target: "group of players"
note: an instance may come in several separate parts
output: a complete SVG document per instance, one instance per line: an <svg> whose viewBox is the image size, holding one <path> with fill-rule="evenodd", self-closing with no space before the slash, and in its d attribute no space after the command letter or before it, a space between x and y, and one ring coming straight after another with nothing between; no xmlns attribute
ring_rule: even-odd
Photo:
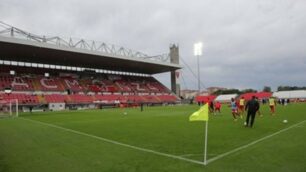
<svg viewBox="0 0 306 172"><path fill-rule="evenodd" d="M230 106L232 114L234 121L237 121L239 117L240 118L243 119L246 111L247 113L245 125L246 126L252 127L253 125L256 114L260 116L261 117L263 116L261 112L260 111L260 105L259 100L257 97L253 96L251 100L247 101L246 101L244 97L239 98L241 99L236 99L232 98L231 101ZM208 101L210 114L216 114L216 111L220 113L221 107L221 103L217 101L218 102L213 103L213 101ZM276 101L274 97L270 97L268 100L269 108L270 106L270 111L271 115L275 115L275 111Z"/></svg>
<svg viewBox="0 0 306 172"><path fill-rule="evenodd" d="M238 116L239 117L242 119L245 113L246 110L247 112L247 116L245 124L247 126L252 127L254 122L254 119L257 113L261 118L263 116L260 111L260 105L259 101L257 97L253 96L251 100L249 100L246 104L246 101L243 96L242 98L236 101L233 97L231 100L231 102L230 106L232 111L232 115L234 119L234 121L237 121ZM268 100L271 115L275 115L275 111L276 101L274 97L270 97Z"/></svg>
<svg viewBox="0 0 306 172"><path fill-rule="evenodd" d="M246 101L244 97L239 98L241 99L237 99L231 98L231 102L230 105L232 112L233 118L237 120L237 117L243 118L245 111ZM220 113L222 104L218 101L215 102L211 101L208 100L209 107L209 111L211 114L215 114L216 112ZM270 109L271 115L275 115L275 111L276 101L274 97L270 97L268 100L269 105ZM258 111L256 112L259 116L263 116L262 115L259 108ZM255 99L258 103L259 101L257 97L256 96Z"/></svg>
<svg viewBox="0 0 306 172"><path fill-rule="evenodd" d="M214 103L213 101L209 101L208 99L209 110L210 114L216 114L216 112L221 113L221 106L222 106L220 102L218 101Z"/></svg>

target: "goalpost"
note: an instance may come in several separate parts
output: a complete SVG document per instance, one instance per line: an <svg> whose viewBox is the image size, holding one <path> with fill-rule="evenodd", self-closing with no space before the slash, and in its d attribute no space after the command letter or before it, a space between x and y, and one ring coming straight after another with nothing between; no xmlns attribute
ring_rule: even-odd
<svg viewBox="0 0 306 172"><path fill-rule="evenodd" d="M12 99L10 100L0 100L0 117L18 117L19 114L18 109L19 108L18 101L17 99Z"/></svg>

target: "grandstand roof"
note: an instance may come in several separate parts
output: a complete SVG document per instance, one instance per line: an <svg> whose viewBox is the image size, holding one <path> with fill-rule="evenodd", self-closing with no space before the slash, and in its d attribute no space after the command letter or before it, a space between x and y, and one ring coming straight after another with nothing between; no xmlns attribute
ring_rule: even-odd
<svg viewBox="0 0 306 172"><path fill-rule="evenodd" d="M103 69L117 71L121 71L138 73L153 74L171 71L176 70L181 68L180 65L163 63L161 62L155 62L147 60L123 57L124 56L112 56L101 53L89 51L88 50L76 49L65 47L60 47L53 45L33 42L33 41L22 40L13 38L1 37L0 35L0 59L5 60L27 62L49 64L80 67L89 68Z"/></svg>
<svg viewBox="0 0 306 172"><path fill-rule="evenodd" d="M70 39L61 38L57 36L53 37L39 36L6 24L0 21L0 59L4 60L24 62L48 64L57 65L79 67L99 69L148 74L153 74L173 71L181 68L181 66L170 62L170 59L168 54L154 56L150 56L138 51L134 51L120 46L110 45L95 41L89 41L82 39L78 40L70 38Z"/></svg>
<svg viewBox="0 0 306 172"><path fill-rule="evenodd" d="M227 101L231 101L231 98L235 98L239 95L235 94L223 94L225 95L220 95L216 97L215 101L222 101L220 102Z"/></svg>
<svg viewBox="0 0 306 172"><path fill-rule="evenodd" d="M282 91L274 92L273 95L274 97L281 98L306 98L306 90L295 90L291 91Z"/></svg>

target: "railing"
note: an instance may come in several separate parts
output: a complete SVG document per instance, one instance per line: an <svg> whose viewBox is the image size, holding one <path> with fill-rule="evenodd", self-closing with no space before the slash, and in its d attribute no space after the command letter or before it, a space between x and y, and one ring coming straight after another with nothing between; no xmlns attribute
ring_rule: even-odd
<svg viewBox="0 0 306 172"><path fill-rule="evenodd" d="M107 54L114 56L118 56L132 58L145 59L155 61L170 63L170 59L169 54L165 54L153 56L150 56L144 53L125 48L121 46L112 45L101 42L95 41L91 41L82 39L68 38L64 38L56 36L55 37L45 36L41 36L34 34L28 32L12 26L0 21L0 36L11 37L26 40L33 41L44 44L45 43L55 45L59 47L64 47L80 49Z"/></svg>

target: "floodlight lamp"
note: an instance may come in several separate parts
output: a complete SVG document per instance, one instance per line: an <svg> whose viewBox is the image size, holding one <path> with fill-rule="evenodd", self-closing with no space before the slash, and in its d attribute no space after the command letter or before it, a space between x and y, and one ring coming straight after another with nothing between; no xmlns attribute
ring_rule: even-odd
<svg viewBox="0 0 306 172"><path fill-rule="evenodd" d="M197 42L199 43L195 43L194 46L194 55L197 56L201 56L202 54L202 49L203 45L202 42Z"/></svg>

